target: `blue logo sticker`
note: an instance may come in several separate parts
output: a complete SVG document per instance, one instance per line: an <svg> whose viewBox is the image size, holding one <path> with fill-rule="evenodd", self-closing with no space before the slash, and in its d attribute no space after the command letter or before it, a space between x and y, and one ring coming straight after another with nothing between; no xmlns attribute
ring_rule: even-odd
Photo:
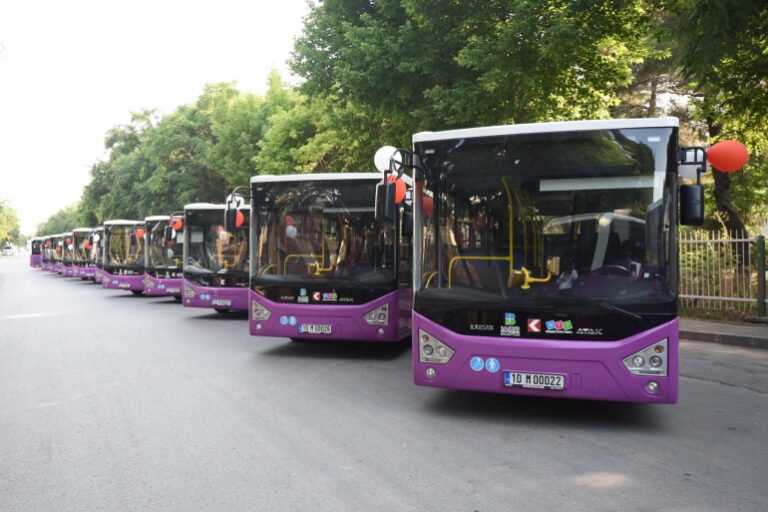
<svg viewBox="0 0 768 512"><path fill-rule="evenodd" d="M301 288L299 292L299 295L303 297L306 296L307 296L307 289L305 288Z"/></svg>
<svg viewBox="0 0 768 512"><path fill-rule="evenodd" d="M470 365L473 370L477 372L482 371L485 365L484 361L481 357L475 356L476 357L472 357L470 361Z"/></svg>
<svg viewBox="0 0 768 512"><path fill-rule="evenodd" d="M498 360L494 358L488 358L485 363L485 367L488 372L494 373L498 372L500 368L500 364Z"/></svg>
<svg viewBox="0 0 768 512"><path fill-rule="evenodd" d="M516 315L513 313L505 313L505 326L515 326L516 324Z"/></svg>
<svg viewBox="0 0 768 512"><path fill-rule="evenodd" d="M554 330L556 329L556 325L555 321L551 320L549 320L546 322L546 326L547 330Z"/></svg>
<svg viewBox="0 0 768 512"><path fill-rule="evenodd" d="M294 316L290 316L288 320L288 321L291 326L295 326L297 323L297 318Z"/></svg>
<svg viewBox="0 0 768 512"><path fill-rule="evenodd" d="M288 324L288 317L284 315L279 318L280 324L284 326Z"/></svg>

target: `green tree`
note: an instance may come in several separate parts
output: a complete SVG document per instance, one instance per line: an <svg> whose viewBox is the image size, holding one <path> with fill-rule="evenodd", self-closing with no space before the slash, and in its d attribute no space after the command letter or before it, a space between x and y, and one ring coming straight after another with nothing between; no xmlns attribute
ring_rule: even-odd
<svg viewBox="0 0 768 512"><path fill-rule="evenodd" d="M73 204L54 213L49 219L42 223L38 224L37 229L37 236L42 236L72 231L74 228L83 226L79 212L79 208L78 204Z"/></svg>
<svg viewBox="0 0 768 512"><path fill-rule="evenodd" d="M16 210L0 199L0 242L10 241L17 245L22 245L24 242L24 238L21 234L18 216Z"/></svg>

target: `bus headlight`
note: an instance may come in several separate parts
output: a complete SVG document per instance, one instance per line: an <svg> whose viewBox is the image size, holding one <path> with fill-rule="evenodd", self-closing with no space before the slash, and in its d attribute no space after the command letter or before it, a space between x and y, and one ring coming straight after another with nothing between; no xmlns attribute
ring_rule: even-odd
<svg viewBox="0 0 768 512"><path fill-rule="evenodd" d="M664 339L655 343L648 347L628 356L623 359L623 363L628 370L633 374L638 375L645 375L666 376L668 364L667 351L668 339Z"/></svg>
<svg viewBox="0 0 768 512"><path fill-rule="evenodd" d="M454 354L454 350L443 342L419 328L419 354L420 362L440 364L446 364L450 361Z"/></svg>
<svg viewBox="0 0 768 512"><path fill-rule="evenodd" d="M257 301L253 300L251 302L251 319L257 321L265 321L269 319L271 315L271 311Z"/></svg>
<svg viewBox="0 0 768 512"><path fill-rule="evenodd" d="M385 304L365 314L364 318L367 323L373 325L388 325L388 304Z"/></svg>
<svg viewBox="0 0 768 512"><path fill-rule="evenodd" d="M196 294L194 290L189 286L185 283L184 282L183 289L183 293L184 297L189 299L194 298Z"/></svg>

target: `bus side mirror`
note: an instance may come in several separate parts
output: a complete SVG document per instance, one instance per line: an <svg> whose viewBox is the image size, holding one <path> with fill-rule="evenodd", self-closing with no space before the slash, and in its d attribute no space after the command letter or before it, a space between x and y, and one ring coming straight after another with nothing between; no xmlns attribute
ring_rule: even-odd
<svg viewBox="0 0 768 512"><path fill-rule="evenodd" d="M164 237L167 242L173 241L174 239L174 231L172 227L170 226L166 226L165 229L164 233Z"/></svg>
<svg viewBox="0 0 768 512"><path fill-rule="evenodd" d="M238 210L235 208L227 208L225 216L225 227L226 231L232 233L236 232L238 227L237 224L237 216Z"/></svg>
<svg viewBox="0 0 768 512"><path fill-rule="evenodd" d="M679 200L680 220L680 225L699 226L703 225L704 219L704 193L703 186L699 184L692 184L690 185L680 185L680 196Z"/></svg>
<svg viewBox="0 0 768 512"><path fill-rule="evenodd" d="M375 217L377 222L387 222L394 223L396 219L396 186L395 182L378 183L376 187L375 204Z"/></svg>
<svg viewBox="0 0 768 512"><path fill-rule="evenodd" d="M405 210L402 215L401 232L402 236L410 238L413 232L413 215L411 211Z"/></svg>

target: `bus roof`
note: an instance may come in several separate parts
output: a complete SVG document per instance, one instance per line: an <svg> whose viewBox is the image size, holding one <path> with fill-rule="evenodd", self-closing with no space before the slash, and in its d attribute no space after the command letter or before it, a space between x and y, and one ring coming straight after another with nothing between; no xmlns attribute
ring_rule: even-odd
<svg viewBox="0 0 768 512"><path fill-rule="evenodd" d="M338 181L361 180L382 180L382 174L377 172L370 172L366 173L359 172L355 173L329 173L307 174L268 175L260 175L251 177L251 183L293 182L302 181Z"/></svg>
<svg viewBox="0 0 768 512"><path fill-rule="evenodd" d="M146 222L153 221L163 221L170 220L170 216L168 215L153 215L155 216L151 216L145 217L144 221Z"/></svg>
<svg viewBox="0 0 768 512"><path fill-rule="evenodd" d="M73 233L78 232L84 232L89 233L93 231L93 228L87 227L89 228L75 228L73 231Z"/></svg>
<svg viewBox="0 0 768 512"><path fill-rule="evenodd" d="M642 128L679 127L679 119L675 117L660 117L658 118L597 120L555 122L503 125L432 132L420 132L413 135L412 142L416 143L457 139L543 133L586 131Z"/></svg>
<svg viewBox="0 0 768 512"><path fill-rule="evenodd" d="M105 226L110 225L130 225L143 224L144 222L145 221L133 220L117 219L115 220L110 220L106 221L103 223Z"/></svg>
<svg viewBox="0 0 768 512"><path fill-rule="evenodd" d="M201 203L192 203L184 206L184 210L225 210L226 206L223 204Z"/></svg>

